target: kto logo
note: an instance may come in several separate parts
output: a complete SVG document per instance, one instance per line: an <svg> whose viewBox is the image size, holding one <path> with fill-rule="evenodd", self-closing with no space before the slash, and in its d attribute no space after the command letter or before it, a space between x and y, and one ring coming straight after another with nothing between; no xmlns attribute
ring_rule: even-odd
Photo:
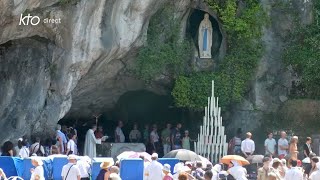
<svg viewBox="0 0 320 180"><path fill-rule="evenodd" d="M34 26L34 25L38 25L40 22L40 18L37 16L31 16L29 13L27 16L23 16L23 14L21 14L20 19L19 25L29 25L29 23Z"/></svg>

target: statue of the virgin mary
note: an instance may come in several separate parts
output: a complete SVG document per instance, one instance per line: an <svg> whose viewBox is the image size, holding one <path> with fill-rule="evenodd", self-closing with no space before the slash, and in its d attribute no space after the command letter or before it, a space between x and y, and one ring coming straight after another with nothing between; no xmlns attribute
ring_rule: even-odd
<svg viewBox="0 0 320 180"><path fill-rule="evenodd" d="M199 54L200 58L211 58L212 37L212 25L209 19L209 14L205 13L204 18L201 22L199 28L198 40L199 50Z"/></svg>

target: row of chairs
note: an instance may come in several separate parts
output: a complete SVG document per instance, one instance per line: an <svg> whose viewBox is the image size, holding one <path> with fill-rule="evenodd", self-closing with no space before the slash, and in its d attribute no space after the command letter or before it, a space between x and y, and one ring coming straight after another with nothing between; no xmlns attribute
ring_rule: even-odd
<svg viewBox="0 0 320 180"><path fill-rule="evenodd" d="M2 168L8 177L12 177L17 176L21 177L24 179L30 179L31 175L30 170L33 167L29 158L23 159L15 157L7 157L3 156L5 157L0 157L0 168ZM121 166L120 167L120 177L124 180L136 180L143 179L143 174L144 164L141 159L125 159L120 162ZM52 159L48 158L42 158L44 165L43 164L45 175L45 179L61 180L61 172L64 165L68 163L67 157L56 157ZM91 168L91 175L93 180L95 180L100 170L100 164L107 158L94 158ZM162 164L166 164L164 163L170 164L172 173L174 167L180 160L173 158L160 158L159 161Z"/></svg>

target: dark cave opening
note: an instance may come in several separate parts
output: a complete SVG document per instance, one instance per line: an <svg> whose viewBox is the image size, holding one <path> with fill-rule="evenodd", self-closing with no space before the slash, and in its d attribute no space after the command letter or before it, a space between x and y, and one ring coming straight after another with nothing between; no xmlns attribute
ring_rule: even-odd
<svg viewBox="0 0 320 180"><path fill-rule="evenodd" d="M173 127L179 122L183 124L182 130L188 129L192 138L196 138L198 131L198 126L196 126L202 122L202 112L196 112L181 108L174 107L174 103L172 97L169 95L159 95L150 91L142 90L130 91L123 94L119 99L113 109L106 110L105 112L101 112L98 125L103 127L105 134L112 137L106 141L113 142L114 140L114 131L117 125L117 120L122 120L124 123L123 131L126 137L126 142L129 142L129 134L133 127L134 123L137 123L141 132L143 131L144 125L148 124L150 127L153 124L157 124L158 128L158 133L161 134L162 129L165 128L166 123L171 123ZM78 131L79 147L82 148L86 132L89 128L90 124L95 123L94 116L90 119L75 119L70 118L66 119L61 119L58 123L68 126L75 124Z"/></svg>
<svg viewBox="0 0 320 180"><path fill-rule="evenodd" d="M112 137L107 142L114 142L114 131L117 125L118 120L122 120L124 123L123 131L126 137L126 142L129 142L129 134L133 127L134 123L138 124L140 132L142 133L145 124L151 126L156 123L158 127L158 133L161 134L162 129L164 129L167 123L171 123L174 127L178 122L183 124L182 130L188 129L192 138L196 138L198 131L198 126L194 124L202 123L202 112L196 112L181 108L177 108L173 106L174 102L170 95L159 95L147 90L139 90L137 91L130 91L123 94L118 100L114 108L106 110L105 112L101 112L101 116L99 118L98 125L103 127L105 134ZM86 132L89 128L91 124L96 122L93 115L91 119L77 119L75 118L61 119L58 123L69 127L76 123L76 127L78 131L79 145L80 149L82 148Z"/></svg>
<svg viewBox="0 0 320 180"><path fill-rule="evenodd" d="M188 36L191 37L197 49L199 48L198 41L198 34L199 26L201 22L204 18L204 15L208 12L201 11L203 10L193 9L191 13L190 14L187 26L187 31L186 31ZM217 20L209 14L209 20L211 21L212 25L212 31L213 29L212 36L212 42L211 53L213 58L215 59L219 56L219 52L222 41L223 36L220 30L219 24Z"/></svg>

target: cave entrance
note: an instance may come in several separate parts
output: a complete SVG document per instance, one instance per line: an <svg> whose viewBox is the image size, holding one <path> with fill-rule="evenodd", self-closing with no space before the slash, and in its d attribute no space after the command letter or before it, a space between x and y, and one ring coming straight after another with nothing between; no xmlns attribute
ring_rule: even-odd
<svg viewBox="0 0 320 180"><path fill-rule="evenodd" d="M122 128L128 135L134 124L134 123L138 123L140 131L142 130L146 124L150 125L157 124L160 130L168 122L175 124L181 120L183 116L183 113L181 109L173 107L173 100L171 96L162 95L158 95L152 92L144 90L137 91L131 91L124 94L120 97L115 107L109 114L112 119L119 120L123 120L126 125Z"/></svg>
<svg viewBox="0 0 320 180"><path fill-rule="evenodd" d="M199 26L201 22L204 18L204 16L207 12L201 10L195 9L193 9L190 14L187 26L187 34L191 37L193 41L195 46L196 46L198 51L199 51L198 38L198 34ZM212 31L213 29L212 36L212 42L211 53L212 59L217 60L219 56L221 43L222 43L222 39L223 37L221 32L220 29L218 21L212 16L208 12L209 16L209 19L212 25Z"/></svg>
<svg viewBox="0 0 320 180"><path fill-rule="evenodd" d="M199 130L198 126L201 122L202 112L196 112L181 108L177 108L173 106L173 100L171 95L159 95L147 90L139 90L137 91L129 91L120 96L114 108L101 112L98 125L103 127L104 133L111 137L107 142L114 142L114 131L117 125L117 120L122 120L124 123L123 131L126 137L126 142L129 142L129 134L133 127L134 123L138 124L141 134L145 125L147 124L150 126L157 123L159 136L167 123L171 123L174 127L179 122L183 124L182 130L189 129L191 138L195 139ZM86 132L91 124L95 122L93 116L91 119L85 118L67 118L59 120L59 124L65 125L69 127L76 123L76 128L78 131L78 143L79 151L82 152Z"/></svg>

